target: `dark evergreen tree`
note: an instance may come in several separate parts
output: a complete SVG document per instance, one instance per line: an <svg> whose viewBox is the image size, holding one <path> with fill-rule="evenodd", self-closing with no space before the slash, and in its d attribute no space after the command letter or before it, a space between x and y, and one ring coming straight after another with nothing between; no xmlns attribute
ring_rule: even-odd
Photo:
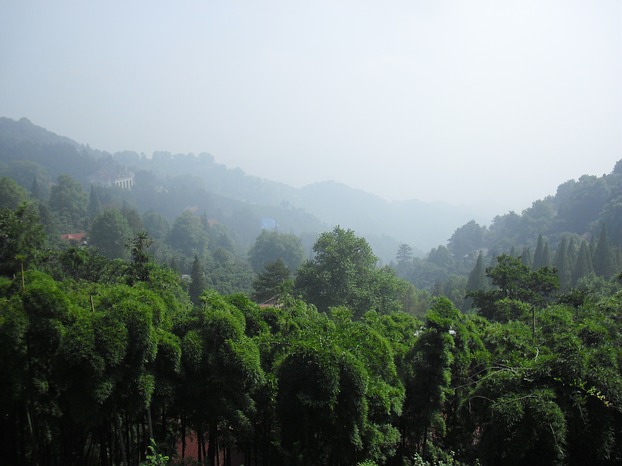
<svg viewBox="0 0 622 466"><path fill-rule="evenodd" d="M200 296L207 287L207 281L203 267L197 255L195 255L194 261L192 266L191 275L191 280L188 291L192 302L196 305L198 305Z"/></svg>
<svg viewBox="0 0 622 466"><path fill-rule="evenodd" d="M253 281L252 286L254 291L253 295L253 299L258 302L264 302L278 295L283 289L285 282L291 278L291 271L286 265L280 257L273 263L266 265L263 272L257 275L257 276Z"/></svg>
<svg viewBox="0 0 622 466"><path fill-rule="evenodd" d="M133 284L137 282L148 282L150 277L149 268L150 258L146 250L152 246L153 242L146 232L140 232L132 238L128 245L129 246L132 259L132 263L130 269L130 284Z"/></svg>
<svg viewBox="0 0 622 466"><path fill-rule="evenodd" d="M534 256L532 269L536 270L542 267L546 267L551 265L550 251L549 250L548 243L543 237L541 233L538 238L536 249Z"/></svg>
<svg viewBox="0 0 622 466"><path fill-rule="evenodd" d="M411 261L413 257L413 251L411 246L405 243L400 245L396 254L396 258L398 266L404 263Z"/></svg>

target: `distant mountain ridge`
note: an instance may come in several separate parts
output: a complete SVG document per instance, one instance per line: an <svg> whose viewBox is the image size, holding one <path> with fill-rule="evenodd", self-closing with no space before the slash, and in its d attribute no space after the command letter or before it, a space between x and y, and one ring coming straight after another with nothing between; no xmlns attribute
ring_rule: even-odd
<svg viewBox="0 0 622 466"><path fill-rule="evenodd" d="M30 142L38 144L67 144L79 148L80 144L69 138L64 136L60 136L42 127L35 125L25 117L17 121L4 117L0 117L0 140L13 140L19 142Z"/></svg>
<svg viewBox="0 0 622 466"><path fill-rule="evenodd" d="M355 230L358 234L367 238L377 255L386 263L394 258L399 244L408 243L420 254L439 244L444 244L456 229L472 219L485 222L481 214L463 207L440 203L426 203L418 200L400 201L388 201L377 196L336 182L325 181L298 188L246 174L239 168L229 168L216 162L213 156L207 153L197 154L173 154L166 152L155 152L151 158L128 151L112 154L90 148L67 137L54 134L24 118L18 121L0 117L0 163L15 158L26 158L47 167L53 166L51 173L54 177L62 167L56 167L53 160L45 160L48 153L53 157L55 147L62 145L70 146L76 153L71 156L82 159L65 167L74 178L82 174L81 181L86 184L87 171L94 170L97 165L114 162L129 168L151 172L157 177L168 178L179 176L198 178L204 183L205 190L219 196L232 199L246 204L259 212L271 212L276 216L285 211L302 210L318 219L316 228L325 230L337 225Z"/></svg>

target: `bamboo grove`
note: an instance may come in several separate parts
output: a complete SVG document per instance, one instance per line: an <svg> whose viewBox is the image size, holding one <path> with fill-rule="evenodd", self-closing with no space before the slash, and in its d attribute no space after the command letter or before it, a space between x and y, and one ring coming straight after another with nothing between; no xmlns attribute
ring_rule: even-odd
<svg viewBox="0 0 622 466"><path fill-rule="evenodd" d="M6 464L144 464L151 439L172 462L188 464L231 465L235 455L242 455L244 465L297 465L532 464L618 464L622 461L621 292L616 278L560 294L555 270L547 267L532 270L515 257L503 255L486 272L492 288L469 293L474 311L463 313L444 297L434 299L423 319L376 304L366 312L355 314L346 303L321 309L284 290L275 306L261 307L242 294L222 295L208 288L194 304L178 274L149 260L147 235L137 235L129 245L132 259L106 259L87 247L53 251L38 247L36 226L28 222L25 211L2 211L3 248L15 247L14 260L3 263L0 292L0 454ZM198 457L187 458L189 442L198 444ZM335 229L337 240L352 234Z"/></svg>

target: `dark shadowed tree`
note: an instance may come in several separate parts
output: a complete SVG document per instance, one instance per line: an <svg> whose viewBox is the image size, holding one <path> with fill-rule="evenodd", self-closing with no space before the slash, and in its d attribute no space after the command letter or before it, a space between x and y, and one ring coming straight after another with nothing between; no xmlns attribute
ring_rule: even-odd
<svg viewBox="0 0 622 466"><path fill-rule="evenodd" d="M253 288L253 299L260 303L268 300L276 296L282 292L284 287L285 283L291 279L291 271L279 257L274 263L266 265L263 272L257 275L252 284Z"/></svg>
<svg viewBox="0 0 622 466"><path fill-rule="evenodd" d="M200 297L203 292L207 287L207 279L203 267L199 258L195 255L194 261L192 266L191 275L191 280L188 291L192 302L196 305L200 302Z"/></svg>

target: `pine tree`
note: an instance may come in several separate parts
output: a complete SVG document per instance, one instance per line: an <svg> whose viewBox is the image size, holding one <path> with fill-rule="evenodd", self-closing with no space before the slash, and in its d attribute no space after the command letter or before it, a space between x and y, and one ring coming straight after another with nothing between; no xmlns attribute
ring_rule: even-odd
<svg viewBox="0 0 622 466"><path fill-rule="evenodd" d="M280 294L286 281L291 278L291 271L280 257L276 261L270 264L266 265L263 272L257 275L252 284L254 292L252 297L258 302L264 302Z"/></svg>
<svg viewBox="0 0 622 466"><path fill-rule="evenodd" d="M413 251L411 246L405 243L400 245L396 254L396 258L398 265L411 261L413 257Z"/></svg>
<svg viewBox="0 0 622 466"><path fill-rule="evenodd" d="M596 235L592 233L589 244L589 248L590 256L593 257L596 249Z"/></svg>
<svg viewBox="0 0 622 466"><path fill-rule="evenodd" d="M207 287L207 282L203 268L198 256L195 255L194 261L192 266L191 275L191 280L188 291L192 302L196 305L200 303L199 298L203 292Z"/></svg>
<svg viewBox="0 0 622 466"><path fill-rule="evenodd" d="M608 237L606 226L603 225L596 248L593 255L592 259L594 271L596 275L607 279L611 278L616 271L617 267L616 260L616 256Z"/></svg>

